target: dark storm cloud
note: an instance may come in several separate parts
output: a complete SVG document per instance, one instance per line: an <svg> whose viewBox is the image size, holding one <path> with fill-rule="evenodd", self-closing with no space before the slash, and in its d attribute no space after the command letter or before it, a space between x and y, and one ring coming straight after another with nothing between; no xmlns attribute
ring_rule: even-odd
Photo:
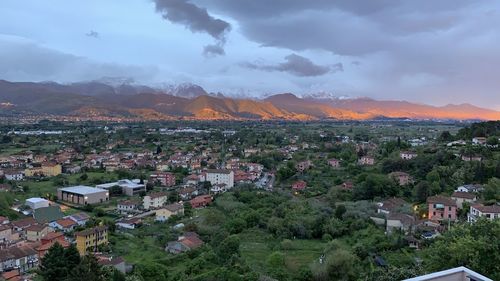
<svg viewBox="0 0 500 281"><path fill-rule="evenodd" d="M329 66L324 66L315 64L310 60L304 57L300 56L296 54L291 54L285 57L285 62L275 65L269 65L254 63L242 63L241 65L247 68L268 71L273 71L286 72L296 76L303 77L321 76L327 73L332 72L343 71L343 65L339 63Z"/></svg>
<svg viewBox="0 0 500 281"><path fill-rule="evenodd" d="M181 24L193 32L198 32L207 33L218 41L215 45L209 45L205 47L204 54L219 55L223 55L224 53L223 46L226 40L225 36L231 29L231 25L227 22L223 20L215 18L208 13L206 9L193 4L185 0L153 0L156 6L156 11L162 14L163 18L173 23Z"/></svg>
<svg viewBox="0 0 500 281"><path fill-rule="evenodd" d="M474 1L458 0L429 1L431 0L414 1L375 0L365 1L341 0L337 1L325 0L277 0L273 1L261 0L197 0L197 3L202 3L211 10L227 15L237 20L244 35L249 39L265 46L271 46L291 49L296 51L318 49L326 50L341 55L358 56L391 49L397 47L401 39L416 33L448 30L460 22L460 10L475 6Z"/></svg>

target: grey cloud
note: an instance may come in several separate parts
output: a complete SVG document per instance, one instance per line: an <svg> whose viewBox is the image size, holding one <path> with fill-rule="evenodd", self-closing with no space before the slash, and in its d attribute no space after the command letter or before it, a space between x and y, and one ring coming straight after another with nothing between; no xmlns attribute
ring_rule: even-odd
<svg viewBox="0 0 500 281"><path fill-rule="evenodd" d="M330 72L334 72L343 71L343 65L339 63L329 66L318 65L313 63L312 61L306 58L296 54L291 54L285 57L285 62L274 65L268 65L256 63L250 63L248 62L240 64L244 67L258 70L271 71L286 72L299 77L305 77L320 76Z"/></svg>
<svg viewBox="0 0 500 281"><path fill-rule="evenodd" d="M88 37L98 38L97 39L100 37L100 34L97 32L93 30L92 30L85 34Z"/></svg>
<svg viewBox="0 0 500 281"><path fill-rule="evenodd" d="M245 37L266 46L286 48L298 51L319 49L329 51L339 55L358 56L395 49L400 39L416 33L426 32L430 33L451 29L460 23L460 12L477 6L476 1L458 0L449 0L435 1L431 0L411 1L376 0L364 1L342 0L337 1L325 0L277 0L273 1L263 0L197 0L198 3L202 3L211 10L228 15L237 20Z"/></svg>
<svg viewBox="0 0 500 281"><path fill-rule="evenodd" d="M0 65L0 78L15 81L40 81L51 80L61 82L71 82L85 80L93 80L108 76L113 77L129 77L139 81L150 81L158 72L157 67L147 67L96 62L84 57L76 56L38 45L37 43L20 37L0 35L0 57L2 57L2 62Z"/></svg>
<svg viewBox="0 0 500 281"><path fill-rule="evenodd" d="M225 36L231 29L231 25L227 22L223 20L215 18L209 14L205 8L200 7L185 0L153 0L156 6L156 11L162 14L163 18L173 23L181 24L193 32L199 32L206 33L213 37L218 42L214 45L205 46L204 54L219 55L224 55L223 46L226 40Z"/></svg>
<svg viewBox="0 0 500 281"><path fill-rule="evenodd" d="M211 57L219 55L225 55L225 52L223 46L220 44L216 44L212 45L209 45L205 46L203 52L204 56L209 57Z"/></svg>

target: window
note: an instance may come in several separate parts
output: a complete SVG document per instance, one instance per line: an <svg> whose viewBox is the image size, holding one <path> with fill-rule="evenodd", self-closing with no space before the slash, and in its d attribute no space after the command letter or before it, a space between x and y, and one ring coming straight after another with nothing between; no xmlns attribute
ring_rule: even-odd
<svg viewBox="0 0 500 281"><path fill-rule="evenodd" d="M448 218L452 219L451 218L451 214L448 214Z"/></svg>

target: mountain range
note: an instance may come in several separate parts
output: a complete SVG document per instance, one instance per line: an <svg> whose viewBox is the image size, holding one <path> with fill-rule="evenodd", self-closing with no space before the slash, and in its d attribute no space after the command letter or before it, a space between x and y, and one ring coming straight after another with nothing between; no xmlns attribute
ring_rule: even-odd
<svg viewBox="0 0 500 281"><path fill-rule="evenodd" d="M440 107L403 101L384 101L367 98L338 98L320 93L299 97L291 93L277 94L261 99L242 99L227 97L221 94L208 93L200 86L193 84L182 84L175 86L152 87L128 83L114 84L103 81L82 82L69 84L60 84L52 82L11 82L0 79L0 116L49 115L92 117L103 116L158 120L188 119L193 120L273 120L367 120L383 118L424 119L447 119L464 120L468 119L491 120L500 120L500 112L467 104L441 106Z"/></svg>

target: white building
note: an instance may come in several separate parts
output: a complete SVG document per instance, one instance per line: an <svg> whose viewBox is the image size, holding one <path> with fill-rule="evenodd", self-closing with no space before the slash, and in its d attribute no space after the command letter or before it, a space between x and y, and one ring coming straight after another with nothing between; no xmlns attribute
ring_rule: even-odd
<svg viewBox="0 0 500 281"><path fill-rule="evenodd" d="M140 194L143 190L145 193L146 189L145 184L141 184L139 179L132 180L124 179L116 182L109 183L97 185L96 184L96 188L104 189L108 190L114 186L118 186L122 188L122 193L125 195L132 196Z"/></svg>
<svg viewBox="0 0 500 281"><path fill-rule="evenodd" d="M139 203L133 201L125 200L127 201L122 201L118 203L117 204L117 209L121 214L125 214L138 212Z"/></svg>
<svg viewBox="0 0 500 281"><path fill-rule="evenodd" d="M206 181L209 181L212 185L213 186L223 184L225 185L226 189L230 189L235 186L234 185L234 172L231 170L207 170L206 173Z"/></svg>
<svg viewBox="0 0 500 281"><path fill-rule="evenodd" d="M49 205L49 201L45 199L34 197L36 198L32 198L26 199L26 200L25 204L31 208L33 210L44 207L48 207Z"/></svg>
<svg viewBox="0 0 500 281"><path fill-rule="evenodd" d="M485 137L475 137L472 139L472 143L475 145L482 145L486 144L487 140Z"/></svg>
<svg viewBox="0 0 500 281"><path fill-rule="evenodd" d="M483 190L483 188L481 185L473 184L466 184L468 185L464 185L457 187L456 192L466 192L475 193L479 192Z"/></svg>
<svg viewBox="0 0 500 281"><path fill-rule="evenodd" d="M480 274L469 269L465 267L461 266L461 267L454 268L437 272L402 280L405 281L471 281L475 280L480 281L493 281L493 280Z"/></svg>
<svg viewBox="0 0 500 281"><path fill-rule="evenodd" d="M400 153L400 155L401 159L406 160L410 160L417 157L419 155L415 152L408 151L404 151Z"/></svg>
<svg viewBox="0 0 500 281"><path fill-rule="evenodd" d="M484 217L490 220L496 219L500 219L500 205L497 205L485 206L481 204L475 204L470 207L470 210L468 214L468 222L472 222L470 223L476 222L478 218L483 217Z"/></svg>
<svg viewBox="0 0 500 281"><path fill-rule="evenodd" d="M164 206L167 201L167 194L165 193L159 192L157 193L152 193L145 196L144 195L143 202L143 206L146 210L159 208L163 206Z"/></svg>
<svg viewBox="0 0 500 281"><path fill-rule="evenodd" d="M20 170L11 170L7 171L4 171L4 174L3 174L6 180L16 181L20 181L24 179L24 172Z"/></svg>

